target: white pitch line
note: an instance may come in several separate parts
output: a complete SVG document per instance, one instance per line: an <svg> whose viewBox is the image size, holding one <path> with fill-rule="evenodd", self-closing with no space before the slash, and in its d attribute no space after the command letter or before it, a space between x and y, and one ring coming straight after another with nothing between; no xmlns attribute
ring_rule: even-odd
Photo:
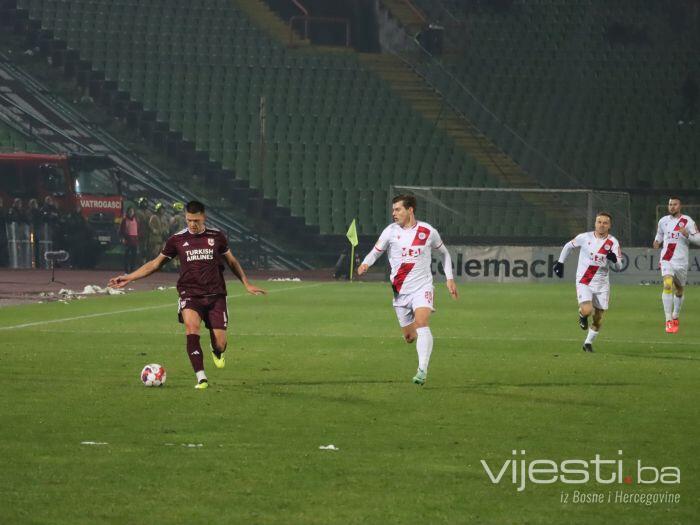
<svg viewBox="0 0 700 525"><path fill-rule="evenodd" d="M173 302L166 304L120 310L77 316L72 317L25 323L17 325L5 326L0 326L0 331L12 330L44 325L58 323L95 318L121 314L139 312L164 308L175 308ZM292 287L271 290L267 293L274 293L286 291L312 288L324 285L326 283L317 283L309 285ZM244 297L250 294L245 293L240 293L242 294L228 295L227 299L238 297Z"/></svg>

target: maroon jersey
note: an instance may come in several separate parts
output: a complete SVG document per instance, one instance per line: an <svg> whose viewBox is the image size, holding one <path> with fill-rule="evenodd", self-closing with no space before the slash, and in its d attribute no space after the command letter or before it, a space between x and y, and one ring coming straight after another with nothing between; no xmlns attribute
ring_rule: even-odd
<svg viewBox="0 0 700 525"><path fill-rule="evenodd" d="M223 255L229 251L228 241L221 231L214 228L206 228L203 233L193 234L187 228L174 234L166 242L161 254L171 259L177 256L180 262L180 276L177 283L177 289L181 298L220 294L225 295L226 289L223 275L225 263Z"/></svg>

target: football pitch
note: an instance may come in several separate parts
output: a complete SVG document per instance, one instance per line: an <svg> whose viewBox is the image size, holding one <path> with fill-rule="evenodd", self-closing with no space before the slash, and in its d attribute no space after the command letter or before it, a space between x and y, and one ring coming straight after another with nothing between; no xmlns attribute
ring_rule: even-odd
<svg viewBox="0 0 700 525"><path fill-rule="evenodd" d="M679 334L664 334L659 287L613 286L610 309L592 355L580 351L584 333L578 328L573 285L461 285L459 302L451 301L443 284L436 284L437 311L431 322L435 343L428 380L423 388L410 383L416 367L415 346L404 343L390 305L391 289L379 283L258 282L271 292L265 297L244 296L242 286L229 283L229 350L225 370L212 367L207 337L202 337L211 389L198 392L185 350L182 326L176 322L176 294L174 289L0 309L0 524L278 523L345 524L351 523L600 524L692 524L700 522L698 468L700 340L700 290L688 288ZM167 367L167 384L161 388L144 388L139 379L140 368L153 361ZM562 461L586 461L586 483L570 484L561 481ZM542 485L529 481L529 462L549 459L556 473L540 473L539 479L558 477ZM680 483L638 483L639 465L646 481L674 466L680 473ZM612 462L601 467L600 477L625 476L609 484L596 481L595 455ZM655 494L672 501L624 501ZM493 484L481 461L486 463L500 481ZM520 491L522 466L527 473Z"/></svg>

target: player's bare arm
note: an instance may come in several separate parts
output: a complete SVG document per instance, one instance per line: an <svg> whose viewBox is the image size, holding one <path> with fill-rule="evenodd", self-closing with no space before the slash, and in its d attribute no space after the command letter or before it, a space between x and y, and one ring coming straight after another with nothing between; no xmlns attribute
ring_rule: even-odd
<svg viewBox="0 0 700 525"><path fill-rule="evenodd" d="M122 288L130 282L146 277L156 272L166 263L171 259L160 253L157 257L147 262L130 274L125 274L114 277L109 280L108 286L112 288Z"/></svg>
<svg viewBox="0 0 700 525"><path fill-rule="evenodd" d="M230 269L242 283L245 287L248 293L255 295L266 295L266 291L251 284L247 278L243 269L238 261L229 250L223 255Z"/></svg>
<svg viewBox="0 0 700 525"><path fill-rule="evenodd" d="M363 263L358 267L357 272L358 275L362 275L368 271L369 265Z"/></svg>

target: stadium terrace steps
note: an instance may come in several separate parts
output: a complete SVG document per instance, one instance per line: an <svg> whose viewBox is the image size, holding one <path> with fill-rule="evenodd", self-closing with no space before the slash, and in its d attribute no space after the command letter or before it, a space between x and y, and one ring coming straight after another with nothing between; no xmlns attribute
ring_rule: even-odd
<svg viewBox="0 0 700 525"><path fill-rule="evenodd" d="M402 26L409 30L411 35L415 35L422 29L426 22L426 18L419 8L409 0L381 0L381 2L393 17L397 19Z"/></svg>
<svg viewBox="0 0 700 525"><path fill-rule="evenodd" d="M527 174L505 154L501 151L468 120L461 117L445 103L437 93L428 87L422 79L393 55L360 54L360 62L377 74L390 85L393 90L429 121L434 123L463 148L476 160L485 166L490 174L512 187L538 187L537 182Z"/></svg>
<svg viewBox="0 0 700 525"><path fill-rule="evenodd" d="M293 47L305 47L310 45L310 41L301 37L296 30L291 30L289 26L262 0L233 0L235 5L242 11L246 13L251 20L261 27L265 29L270 36L278 40Z"/></svg>

